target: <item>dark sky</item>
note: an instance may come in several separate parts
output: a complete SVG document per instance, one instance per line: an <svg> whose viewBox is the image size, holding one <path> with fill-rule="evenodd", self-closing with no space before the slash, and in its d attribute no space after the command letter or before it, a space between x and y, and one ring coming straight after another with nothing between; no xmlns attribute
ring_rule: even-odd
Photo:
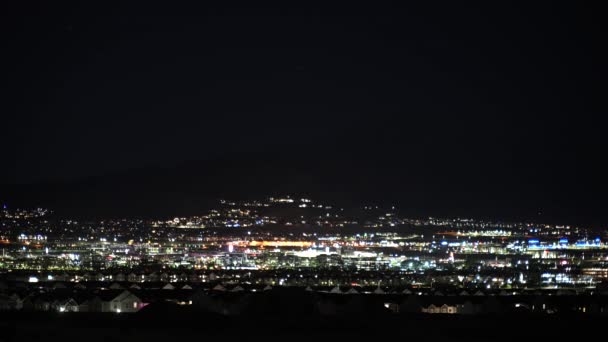
<svg viewBox="0 0 608 342"><path fill-rule="evenodd" d="M450 1L413 4L402 7L351 3L347 6L255 7L231 3L232 7L179 7L153 1L118 5L62 2L2 4L2 154L1 181L5 185L75 182L92 177L142 176L157 167L173 170L163 181L168 187L190 163L217 166L227 160L242 159L251 164L280 165L288 158L294 180L308 173L323 174L325 164L338 174L359 179L340 188L382 185L376 196L413 204L422 195L424 209L462 207L465 214L550 212L570 220L608 224L604 160L607 145L604 133L606 62L605 46L606 30L599 10L578 3L540 2L531 3L485 2L465 5ZM510 210L485 210L489 202ZM233 182L218 173L217 184Z"/></svg>

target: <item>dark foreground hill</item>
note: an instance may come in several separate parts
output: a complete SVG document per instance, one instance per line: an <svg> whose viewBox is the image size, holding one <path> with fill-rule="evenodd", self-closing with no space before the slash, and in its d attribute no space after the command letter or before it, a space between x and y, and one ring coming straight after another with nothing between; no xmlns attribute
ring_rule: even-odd
<svg viewBox="0 0 608 342"><path fill-rule="evenodd" d="M90 341L204 341L208 339L231 341L259 340L264 341L367 341L371 340L480 341L499 341L530 340L563 341L592 335L600 330L604 321L600 316L563 315L559 316L510 315L490 316L398 315L375 317L330 317L281 315L229 317L168 308L165 312L161 311L128 315L124 314L73 314L25 313L0 316L0 341L44 341L48 342L77 340Z"/></svg>

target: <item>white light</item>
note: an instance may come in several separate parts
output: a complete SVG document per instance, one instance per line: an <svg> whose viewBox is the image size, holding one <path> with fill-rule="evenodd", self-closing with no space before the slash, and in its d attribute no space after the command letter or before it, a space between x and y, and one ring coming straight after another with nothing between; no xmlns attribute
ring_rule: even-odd
<svg viewBox="0 0 608 342"><path fill-rule="evenodd" d="M37 277L31 276L30 275L28 282L31 283L37 283L39 281Z"/></svg>

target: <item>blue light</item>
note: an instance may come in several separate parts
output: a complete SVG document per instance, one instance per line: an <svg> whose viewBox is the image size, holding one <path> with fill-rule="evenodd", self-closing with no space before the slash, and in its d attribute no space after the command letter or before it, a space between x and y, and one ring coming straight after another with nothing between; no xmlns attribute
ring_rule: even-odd
<svg viewBox="0 0 608 342"><path fill-rule="evenodd" d="M562 244L566 244L568 243L568 239L564 238L560 238L562 239L559 239L559 243Z"/></svg>
<svg viewBox="0 0 608 342"><path fill-rule="evenodd" d="M596 242L600 242L600 238L598 237L596 237L595 240Z"/></svg>
<svg viewBox="0 0 608 342"><path fill-rule="evenodd" d="M448 242L446 241L441 241L441 245L444 246L448 245Z"/></svg>
<svg viewBox="0 0 608 342"><path fill-rule="evenodd" d="M539 240L537 239L530 239L528 242L528 244L538 244L539 242Z"/></svg>

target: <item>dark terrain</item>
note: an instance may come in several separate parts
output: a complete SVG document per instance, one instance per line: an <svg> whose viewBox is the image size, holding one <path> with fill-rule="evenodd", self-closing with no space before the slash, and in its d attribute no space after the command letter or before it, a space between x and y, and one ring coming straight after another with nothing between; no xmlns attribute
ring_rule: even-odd
<svg viewBox="0 0 608 342"><path fill-rule="evenodd" d="M411 340L417 339L435 341L447 340L466 341L486 341L541 340L545 341L568 340L592 336L598 333L606 319L598 316L562 315L516 315L476 316L420 315L346 316L335 317L274 315L270 316L243 316L231 317L184 311L167 310L166 312L147 315L142 312L135 314L90 314L80 313L64 314L4 313L0 315L1 341L66 341L75 340L98 341L174 341L216 339L226 341L248 340L277 341L304 341L317 340L326 341Z"/></svg>

